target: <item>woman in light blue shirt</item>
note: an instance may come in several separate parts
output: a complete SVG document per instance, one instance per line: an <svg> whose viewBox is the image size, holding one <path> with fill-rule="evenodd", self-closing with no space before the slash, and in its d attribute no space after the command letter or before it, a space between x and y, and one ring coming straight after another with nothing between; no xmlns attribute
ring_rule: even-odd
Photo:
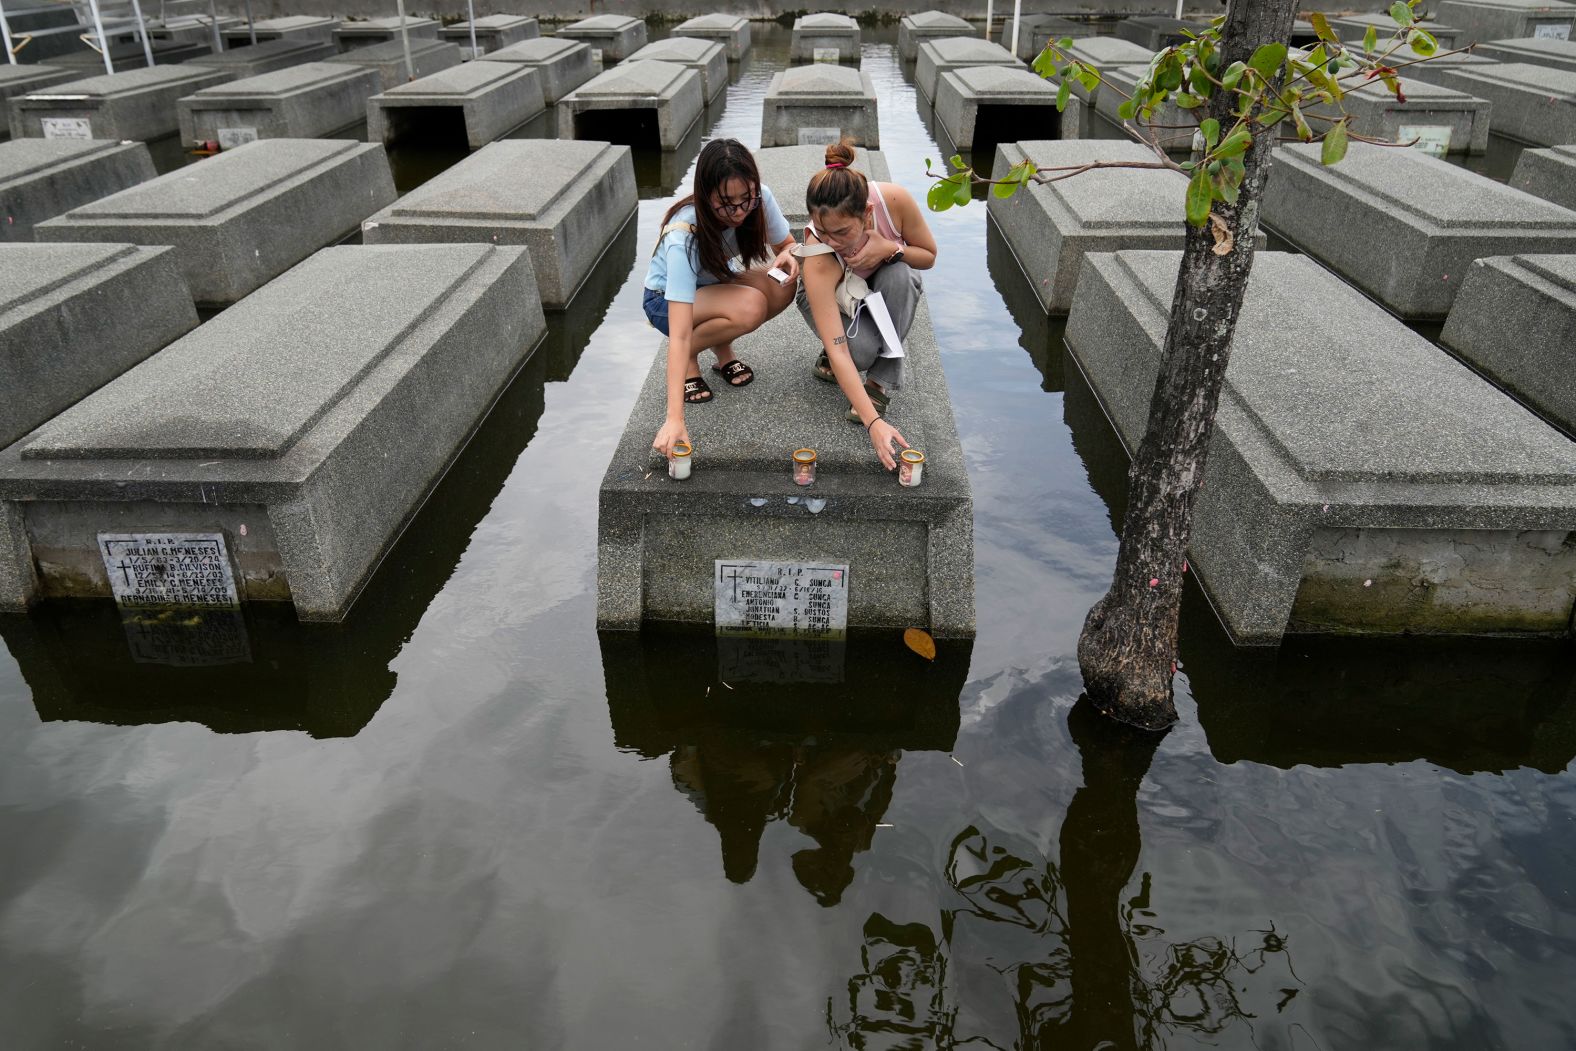
<svg viewBox="0 0 1576 1051"><path fill-rule="evenodd" d="M683 406L707 402L715 396L700 372L699 352L710 346L717 361L711 368L733 387L744 387L755 377L752 369L734 356L732 341L755 330L794 301L799 263L789 252L795 243L788 223L770 190L762 185L752 154L735 139L710 141L701 151L694 180L694 192L668 210L644 283L644 309L651 324L669 338L666 416L652 445L666 457L675 441L688 441ZM767 275L768 265L789 275L783 283Z"/></svg>

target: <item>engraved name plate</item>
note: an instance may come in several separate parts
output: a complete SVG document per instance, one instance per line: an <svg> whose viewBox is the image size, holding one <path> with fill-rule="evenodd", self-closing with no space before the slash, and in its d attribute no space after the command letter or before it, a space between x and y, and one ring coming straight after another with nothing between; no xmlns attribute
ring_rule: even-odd
<svg viewBox="0 0 1576 1051"><path fill-rule="evenodd" d="M1452 138L1452 130L1451 126L1426 125L1422 126L1402 125L1399 129L1398 140L1404 142L1409 141L1414 138L1418 140L1412 147L1432 156L1442 158L1448 154Z"/></svg>
<svg viewBox="0 0 1576 1051"><path fill-rule="evenodd" d="M716 560L714 574L716 631L718 635L818 639L840 639L846 636L848 608L848 568L847 564L782 562L743 560Z"/></svg>
<svg viewBox="0 0 1576 1051"><path fill-rule="evenodd" d="M89 118L73 118L41 117L40 121L43 139L75 139L86 140L92 138L91 124Z"/></svg>
<svg viewBox="0 0 1576 1051"><path fill-rule="evenodd" d="M238 595L223 534L151 533L147 534L98 534L99 547L114 598L121 608L239 608Z"/></svg>
<svg viewBox="0 0 1576 1051"><path fill-rule="evenodd" d="M840 49L836 47L827 48L823 47L812 48L812 61L816 63L824 63L837 64L840 60Z"/></svg>
<svg viewBox="0 0 1576 1051"><path fill-rule="evenodd" d="M811 126L797 129L797 145L828 145L841 141L842 131L841 127L825 126Z"/></svg>
<svg viewBox="0 0 1576 1051"><path fill-rule="evenodd" d="M229 150L258 140L258 135L255 127L240 127L228 128L222 127L217 130L219 143L221 150Z"/></svg>

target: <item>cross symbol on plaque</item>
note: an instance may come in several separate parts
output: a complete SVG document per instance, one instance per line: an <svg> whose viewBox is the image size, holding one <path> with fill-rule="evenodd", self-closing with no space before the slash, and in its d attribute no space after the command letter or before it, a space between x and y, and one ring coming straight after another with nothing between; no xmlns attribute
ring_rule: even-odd
<svg viewBox="0 0 1576 1051"><path fill-rule="evenodd" d="M131 564L123 559L116 567L122 571L126 586L131 586L132 582L130 571Z"/></svg>
<svg viewBox="0 0 1576 1051"><path fill-rule="evenodd" d="M730 567L730 571L726 579L732 581L733 589L732 600L737 602L737 584L739 577L738 567Z"/></svg>

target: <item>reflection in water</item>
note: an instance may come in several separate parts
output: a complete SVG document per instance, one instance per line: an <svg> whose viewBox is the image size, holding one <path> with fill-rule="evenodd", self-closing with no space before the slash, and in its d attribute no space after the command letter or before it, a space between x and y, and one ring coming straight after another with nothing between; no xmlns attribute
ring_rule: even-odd
<svg viewBox="0 0 1576 1051"><path fill-rule="evenodd" d="M986 258L988 273L1020 333L1019 341L1042 376L1042 391L1053 393L1064 390L1064 349L1065 317L1051 317L1047 314L1006 239L993 219L987 219Z"/></svg>
<svg viewBox="0 0 1576 1051"><path fill-rule="evenodd" d="M51 602L23 615L0 615L0 636L21 668L40 718L130 725L175 721L198 722L222 734L295 729L320 738L353 736L367 724L393 690L396 678L389 666L452 573L521 454L533 438L545 406L545 383L567 379L633 264L635 225L624 229L565 312L549 314L548 335L492 407L485 420L375 573L343 623L300 624L287 603L252 604L237 612L138 613L125 619L111 602Z"/></svg>
<svg viewBox="0 0 1576 1051"><path fill-rule="evenodd" d="M853 857L867 850L892 798L902 750L950 750L958 730L958 698L967 676L971 642L940 642L934 663L913 655L893 635L856 635L845 644L823 644L812 654L796 641L718 640L701 634L648 631L641 634L605 632L600 637L615 744L652 759L669 754L674 784L719 832L725 876L738 884L749 881L757 870L759 843L769 821L783 820L816 842L791 858L796 879L822 906L836 905L854 877ZM714 672L744 667L763 672L751 680L732 680ZM814 672L808 680L787 680L788 673L802 666ZM841 683L830 685L827 669L838 670ZM783 646L776 658L765 652Z"/></svg>
<svg viewBox="0 0 1576 1051"><path fill-rule="evenodd" d="M1082 759L1083 779L1061 823L1059 864L1033 855L1032 849L970 825L953 838L946 873L955 904L940 916L940 937L924 924L898 924L877 913L865 922L861 972L850 979L845 1017L829 1004L828 1017L833 1037L848 1048L1104 1048L1119 1051L1164 1047L1173 1035L1214 1038L1237 1028L1252 1041L1251 1022L1267 1003L1278 1013L1302 991L1284 939L1272 926L1237 937L1169 940L1150 906L1150 877L1143 874L1137 893L1125 899L1141 850L1137 794L1162 737L1114 724L1081 699L1068 714L1068 729ZM1013 1001L1017 1035L968 1033L951 1001L966 980L948 977L948 967L994 971Z"/></svg>

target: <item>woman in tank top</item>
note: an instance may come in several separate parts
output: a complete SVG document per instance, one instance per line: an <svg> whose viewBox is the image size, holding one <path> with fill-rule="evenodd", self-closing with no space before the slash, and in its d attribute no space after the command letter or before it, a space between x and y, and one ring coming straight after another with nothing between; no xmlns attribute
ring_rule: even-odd
<svg viewBox="0 0 1576 1051"><path fill-rule="evenodd" d="M818 379L839 384L850 404L848 420L865 426L878 456L887 470L895 469L894 446L907 447L906 439L884 418L890 400L903 383L903 358L880 356L884 345L879 329L863 308L850 318L840 311L835 293L845 264L883 298L899 338L905 340L913 322L923 288L918 272L935 266L937 245L919 206L910 193L897 184L872 182L851 166L856 155L848 143L827 146L824 169L811 178L806 197L811 222L805 233L805 247L824 243L833 253L805 254L798 305L820 339L823 350L812 371Z"/></svg>

